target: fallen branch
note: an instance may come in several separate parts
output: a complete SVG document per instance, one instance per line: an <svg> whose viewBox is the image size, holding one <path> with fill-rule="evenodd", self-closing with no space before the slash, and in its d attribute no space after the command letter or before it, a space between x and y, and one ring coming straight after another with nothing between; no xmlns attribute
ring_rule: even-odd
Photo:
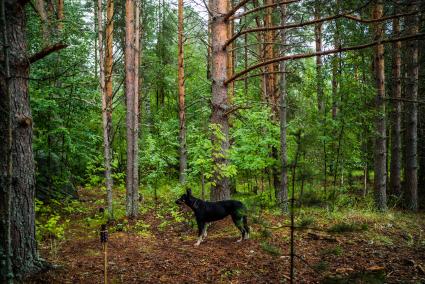
<svg viewBox="0 0 425 284"><path fill-rule="evenodd" d="M56 43L56 44L49 46L48 46L44 48L40 51L29 57L29 60L30 64L34 63L37 61L42 59L52 53L68 47L68 45L61 43Z"/></svg>

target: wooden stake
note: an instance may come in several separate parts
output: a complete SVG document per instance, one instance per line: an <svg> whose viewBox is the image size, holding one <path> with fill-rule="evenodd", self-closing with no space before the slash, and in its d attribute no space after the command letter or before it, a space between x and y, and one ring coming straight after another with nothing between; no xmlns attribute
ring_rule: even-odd
<svg viewBox="0 0 425 284"><path fill-rule="evenodd" d="M108 283L107 278L107 243L106 241L103 245L104 255L104 283L106 284Z"/></svg>

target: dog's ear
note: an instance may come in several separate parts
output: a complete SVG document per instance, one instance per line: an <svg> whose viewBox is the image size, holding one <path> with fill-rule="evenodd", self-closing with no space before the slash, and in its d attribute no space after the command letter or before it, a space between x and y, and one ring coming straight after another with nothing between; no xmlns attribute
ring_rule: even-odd
<svg viewBox="0 0 425 284"><path fill-rule="evenodd" d="M186 191L186 192L188 196L192 196L192 192L190 188L189 187Z"/></svg>

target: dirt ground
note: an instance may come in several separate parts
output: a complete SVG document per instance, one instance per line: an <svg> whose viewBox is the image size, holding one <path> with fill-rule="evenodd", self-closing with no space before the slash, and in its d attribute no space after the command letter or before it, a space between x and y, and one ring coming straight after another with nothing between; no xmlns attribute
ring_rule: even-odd
<svg viewBox="0 0 425 284"><path fill-rule="evenodd" d="M145 224L142 232L134 230L110 232L107 251L109 283L289 283L290 263L289 228L276 226L283 217L264 214L263 218L267 219L275 227L266 230L258 224L250 224L253 233L250 240L237 243L238 233L228 218L209 226L207 239L198 247L193 246L196 240L196 230L185 222L177 223L169 222L163 227L164 219L154 210L150 210L138 218ZM295 283L425 283L425 250L423 226L424 213L413 215L413 222L419 224L418 230L408 234L397 225L389 224L369 224L369 229L363 232L333 233L303 229L296 232ZM39 275L27 282L36 283L104 283L104 256L98 234L84 222L85 213L80 213L73 216L67 234L67 238L58 245L54 246L47 241L40 246L41 256L59 267ZM86 196L85 202L91 203L95 197ZM94 213L98 209L95 205L91 205Z"/></svg>

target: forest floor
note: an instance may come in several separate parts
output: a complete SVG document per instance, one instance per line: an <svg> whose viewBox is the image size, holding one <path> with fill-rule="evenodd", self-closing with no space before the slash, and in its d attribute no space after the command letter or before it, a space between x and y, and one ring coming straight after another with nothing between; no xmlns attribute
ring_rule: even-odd
<svg viewBox="0 0 425 284"><path fill-rule="evenodd" d="M238 243L239 234L229 218L209 226L207 239L199 247L195 247L196 237L196 227L178 212L184 210L183 216L193 219L187 209L169 210L172 200L164 204L145 201L142 205L142 213L137 221L120 220L111 225L108 244L108 273L109 283L289 283L290 257L289 218L266 210L249 221L252 232L250 240ZM394 211L383 214L351 210L328 215L324 209L305 208L298 212L297 225L306 227L296 231L295 283L425 283L425 213L412 214ZM102 283L104 275L104 256L99 238L99 211L102 195L101 191L79 190L83 210L71 213L68 217L69 223L62 241L43 240L39 248L42 257L57 265L57 269L48 271L28 281L32 283Z"/></svg>

